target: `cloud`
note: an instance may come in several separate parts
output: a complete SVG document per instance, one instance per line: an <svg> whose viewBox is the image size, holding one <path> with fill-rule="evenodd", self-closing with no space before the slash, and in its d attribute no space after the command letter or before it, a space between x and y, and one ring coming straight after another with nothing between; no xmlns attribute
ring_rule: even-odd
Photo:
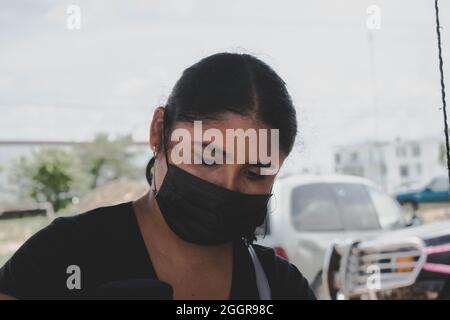
<svg viewBox="0 0 450 320"><path fill-rule="evenodd" d="M367 0L347 0L344 4L331 0L303 1L204 1L190 0L125 2L121 1L64 1L31 1L2 3L0 13L0 138L30 138L39 137L69 139L86 138L101 130L124 132L136 127L134 134L142 140L147 138L146 125L154 106L163 103L175 82L185 68L207 55L224 50L240 51L244 48L269 63L285 80L297 106L301 123L300 132L304 153L319 154L336 141L351 141L377 136L381 137L405 134L427 134L433 130L439 131L439 86L433 5L419 0L378 1L382 16L382 29L375 32L371 44L365 22L367 6L374 3ZM78 4L82 11L82 29L70 32L65 26L66 7L70 4ZM450 3L441 2L443 31L450 30ZM450 79L449 68L450 46L444 44L446 78ZM405 126L399 126L405 119L409 119Z"/></svg>

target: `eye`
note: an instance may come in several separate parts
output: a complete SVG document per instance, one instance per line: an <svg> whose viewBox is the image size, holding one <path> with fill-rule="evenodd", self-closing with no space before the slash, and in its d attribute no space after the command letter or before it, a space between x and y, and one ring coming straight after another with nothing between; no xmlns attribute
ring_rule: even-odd
<svg viewBox="0 0 450 320"><path fill-rule="evenodd" d="M202 165L210 167L218 165L215 161L214 159L205 159L203 156L202 158ZM208 161L205 161L206 160Z"/></svg>
<svg viewBox="0 0 450 320"><path fill-rule="evenodd" d="M246 176L251 180L261 180L265 178L266 177L265 175L261 175L261 171L260 168L248 168L245 172Z"/></svg>

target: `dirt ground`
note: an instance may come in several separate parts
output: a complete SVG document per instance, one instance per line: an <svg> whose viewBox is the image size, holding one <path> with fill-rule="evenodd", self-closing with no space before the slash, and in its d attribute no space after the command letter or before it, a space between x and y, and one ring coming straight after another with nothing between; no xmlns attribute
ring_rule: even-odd
<svg viewBox="0 0 450 320"><path fill-rule="evenodd" d="M418 216L422 219L425 224L442 221L449 220L450 218L450 204L445 204L447 205L423 205L419 207L418 212Z"/></svg>

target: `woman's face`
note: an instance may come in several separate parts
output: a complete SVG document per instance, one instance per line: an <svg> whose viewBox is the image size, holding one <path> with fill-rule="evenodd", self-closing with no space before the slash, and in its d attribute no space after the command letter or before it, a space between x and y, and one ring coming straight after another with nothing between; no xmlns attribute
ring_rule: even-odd
<svg viewBox="0 0 450 320"><path fill-rule="evenodd" d="M264 169L267 165L267 161L276 159L277 167L281 167L286 155L280 150L273 150L279 146L272 143L271 128L259 121L249 117L231 113L224 113L219 120L212 120L202 121L200 131L198 125L190 122L177 122L172 130L171 137L167 137L169 144L167 152L170 163L202 179L233 191L250 194L267 194L271 192L275 177L274 173L267 174ZM161 139L162 122L164 109L159 107L155 112L150 132L150 142L152 147L157 146L158 152L154 168L156 179L152 184L156 184L156 189L159 190L167 170L164 152ZM245 132L254 134L243 138ZM266 130L267 134L261 133L260 129ZM208 136L205 132L215 133ZM180 163L180 158L186 160ZM214 159L220 159L217 164ZM221 157L223 160L221 165L220 161ZM197 157L197 161L193 160Z"/></svg>

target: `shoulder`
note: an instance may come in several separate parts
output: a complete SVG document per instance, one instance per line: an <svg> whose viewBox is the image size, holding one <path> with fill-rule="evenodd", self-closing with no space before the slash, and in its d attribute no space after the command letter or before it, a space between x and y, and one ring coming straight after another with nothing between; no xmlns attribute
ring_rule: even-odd
<svg viewBox="0 0 450 320"><path fill-rule="evenodd" d="M9 294L18 298L27 298L41 296L52 297L51 293L61 292L62 286L67 276L67 267L77 262L81 264L90 259L95 260L109 239L119 238L117 228L124 225L123 220L132 215L122 214L124 207L132 203L98 208L73 216L56 218L50 224L33 235L19 248L0 270L0 292ZM44 294L47 289L48 295Z"/></svg>
<svg viewBox="0 0 450 320"><path fill-rule="evenodd" d="M130 212L133 203L129 202L111 206L99 207L73 216L61 217L56 218L46 227L38 232L25 242L22 250L28 249L31 255L42 251L50 251L57 254L62 251L69 253L73 256L79 256L115 239L119 239L125 232L122 229L131 224L129 222L134 218Z"/></svg>
<svg viewBox="0 0 450 320"><path fill-rule="evenodd" d="M34 245L46 240L59 240L66 244L71 241L80 241L84 238L94 235L100 236L109 229L113 229L124 225L125 220L133 218L127 210L132 208L131 202L110 206L100 207L71 216L67 216L55 218L49 225L36 233L25 242L25 246ZM57 245L58 241L53 243Z"/></svg>
<svg viewBox="0 0 450 320"><path fill-rule="evenodd" d="M55 282L61 282L65 275L65 270L61 267L68 262L68 252L71 252L73 241L69 241L74 238L74 225L69 219L63 218L57 218L50 224L33 235L26 241L19 248L0 270L0 292L21 299L31 299L39 297L39 293L43 291L44 298L46 290L51 291L55 291Z"/></svg>
<svg viewBox="0 0 450 320"><path fill-rule="evenodd" d="M307 280L298 269L297 267L285 259L276 255L275 251L271 248L255 244L253 246L267 275L272 292L273 299L280 299L287 300L292 299L311 300L315 299L314 294L310 288Z"/></svg>
<svg viewBox="0 0 450 320"><path fill-rule="evenodd" d="M58 218L53 221L62 225L69 225L80 228L96 227L107 224L108 225L116 223L120 223L124 220L130 218L132 210L132 202L126 202L118 204L109 206L98 207L73 216Z"/></svg>

